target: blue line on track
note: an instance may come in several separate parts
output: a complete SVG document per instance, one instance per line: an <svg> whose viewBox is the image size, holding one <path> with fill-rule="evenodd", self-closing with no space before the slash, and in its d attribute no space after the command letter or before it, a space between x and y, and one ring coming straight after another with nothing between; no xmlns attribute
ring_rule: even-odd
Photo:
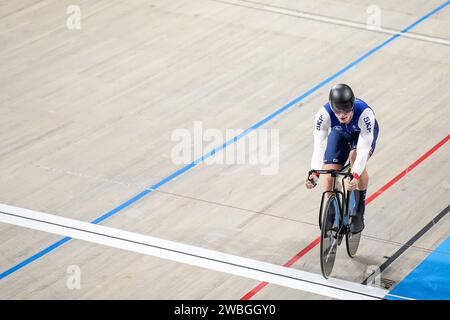
<svg viewBox="0 0 450 320"><path fill-rule="evenodd" d="M408 32L417 25L438 12L450 4L450 0L446 2L414 22L398 33L372 49L340 70L324 80L297 98L293 100L284 106L278 109L263 119L245 130L241 133L210 152L200 157L193 162L178 170L157 183L98 218L90 223L97 224L101 222L131 205L160 187L193 168L198 164L213 156L219 151L236 142L254 130L260 127L269 121L287 110L322 87L361 62L403 34ZM0 274L0 280L4 278L59 247L73 238L66 237L13 267L5 271Z"/></svg>

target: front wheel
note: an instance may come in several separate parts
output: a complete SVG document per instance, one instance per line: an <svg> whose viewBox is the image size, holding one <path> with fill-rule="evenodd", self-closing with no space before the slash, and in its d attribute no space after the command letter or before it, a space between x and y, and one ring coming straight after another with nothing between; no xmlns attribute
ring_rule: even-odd
<svg viewBox="0 0 450 320"><path fill-rule="evenodd" d="M339 226L339 204L335 193L328 200L322 215L321 232L320 250L320 254L321 270L324 277L327 278L329 277L332 271L335 261L338 244L338 228L335 226Z"/></svg>

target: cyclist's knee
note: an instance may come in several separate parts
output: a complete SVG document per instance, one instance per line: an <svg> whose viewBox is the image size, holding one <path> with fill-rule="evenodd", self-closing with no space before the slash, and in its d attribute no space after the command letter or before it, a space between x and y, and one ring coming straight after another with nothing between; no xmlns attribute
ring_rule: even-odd
<svg viewBox="0 0 450 320"><path fill-rule="evenodd" d="M368 185L369 181L369 176L367 170L365 169L361 174L359 179L358 188L360 190L367 190Z"/></svg>
<svg viewBox="0 0 450 320"><path fill-rule="evenodd" d="M342 169L343 166L340 164L323 164L322 169L325 170L338 170Z"/></svg>
<svg viewBox="0 0 450 320"><path fill-rule="evenodd" d="M330 175L326 174L328 175L323 175L323 181L324 189L327 190L331 190L332 188L332 179L331 175ZM339 164L324 164L322 168L324 170L341 170L343 166ZM333 193L326 194L329 196Z"/></svg>
<svg viewBox="0 0 450 320"><path fill-rule="evenodd" d="M357 153L356 154L356 149L352 149L350 152L349 156L349 160L352 167L353 167L354 163L356 159Z"/></svg>

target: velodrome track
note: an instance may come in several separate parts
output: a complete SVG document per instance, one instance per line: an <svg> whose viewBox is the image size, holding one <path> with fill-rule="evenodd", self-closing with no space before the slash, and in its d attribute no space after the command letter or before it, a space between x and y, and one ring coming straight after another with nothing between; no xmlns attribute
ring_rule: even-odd
<svg viewBox="0 0 450 320"><path fill-rule="evenodd" d="M0 130L0 299L314 299L379 298L407 278L431 254L440 254L435 270L445 270L450 254L445 245L449 236L449 163L450 1L438 1L307 1L271 0L114 1L11 1L0 6L0 112L2 123ZM314 115L325 102L332 83L345 82L374 109L380 125L380 135L375 153L368 163L370 178L365 229L358 256L352 261L340 247L331 281L321 280L317 237L319 233L317 221L321 189L307 190L302 186L312 154ZM276 174L261 175L262 165L204 163L245 142L247 137L262 130L279 132L279 163ZM191 164L173 163L173 132L184 128L192 132L199 121L204 129L245 129L238 137L205 149ZM381 9L382 28L375 30L367 29L367 8L373 4ZM66 25L69 5L78 5L81 10L81 29L69 30ZM374 268L381 267L380 290L362 285ZM72 265L81 271L81 288L70 291L67 284ZM450 298L450 285L447 279L429 297ZM93 233L121 237L121 243L94 237ZM399 296L415 299L414 292L404 289ZM129 242L134 241L160 251L137 248ZM430 271L429 281L438 281Z"/></svg>

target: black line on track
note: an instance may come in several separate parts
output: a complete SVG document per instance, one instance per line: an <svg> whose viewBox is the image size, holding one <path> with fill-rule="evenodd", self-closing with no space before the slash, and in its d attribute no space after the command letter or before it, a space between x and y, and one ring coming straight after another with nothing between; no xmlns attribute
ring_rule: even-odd
<svg viewBox="0 0 450 320"><path fill-rule="evenodd" d="M383 263L376 272L382 273L384 271L394 262L409 248L419 239L424 235L435 225L446 216L446 215L450 210L450 205L449 205L443 210L434 218L405 243L405 244ZM371 277L375 274L374 273L364 280L361 284L366 285Z"/></svg>

